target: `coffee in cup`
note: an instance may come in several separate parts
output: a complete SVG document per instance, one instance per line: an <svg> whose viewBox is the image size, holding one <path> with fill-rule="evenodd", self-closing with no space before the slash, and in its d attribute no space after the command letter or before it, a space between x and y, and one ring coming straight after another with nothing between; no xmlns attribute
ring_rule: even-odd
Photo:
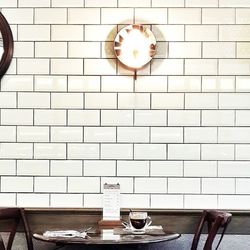
<svg viewBox="0 0 250 250"><path fill-rule="evenodd" d="M152 223L151 219L147 214L147 212L130 212L129 217L130 224L133 229L138 230L142 230L144 229Z"/></svg>

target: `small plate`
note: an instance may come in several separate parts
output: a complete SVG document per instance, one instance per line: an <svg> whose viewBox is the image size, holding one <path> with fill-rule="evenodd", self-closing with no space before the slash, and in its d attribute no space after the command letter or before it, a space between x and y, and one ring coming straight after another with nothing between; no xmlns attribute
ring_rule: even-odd
<svg viewBox="0 0 250 250"><path fill-rule="evenodd" d="M133 234L144 234L145 232L145 230L138 230L130 228L123 228L123 230L127 232L131 232Z"/></svg>

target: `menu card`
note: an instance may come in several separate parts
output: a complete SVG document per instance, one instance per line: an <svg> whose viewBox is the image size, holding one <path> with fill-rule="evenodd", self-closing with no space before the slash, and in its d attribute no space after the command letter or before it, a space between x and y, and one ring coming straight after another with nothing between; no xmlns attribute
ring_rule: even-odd
<svg viewBox="0 0 250 250"><path fill-rule="evenodd" d="M105 221L109 220L113 221L115 220L119 221L120 219L120 184L109 184L105 183L104 185L103 192L103 220Z"/></svg>

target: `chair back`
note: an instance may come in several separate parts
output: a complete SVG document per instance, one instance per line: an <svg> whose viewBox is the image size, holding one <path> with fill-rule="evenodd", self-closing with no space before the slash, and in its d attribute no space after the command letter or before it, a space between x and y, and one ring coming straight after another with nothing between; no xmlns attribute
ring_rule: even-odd
<svg viewBox="0 0 250 250"><path fill-rule="evenodd" d="M208 230L208 234L203 250L212 250L212 248L213 242L220 228L222 228L221 236L217 245L215 249L218 249L228 225L230 222L232 218L232 214L215 210L204 210L201 216L198 224L196 229L192 244L191 250L197 250L198 245L201 233L204 226L207 222Z"/></svg>
<svg viewBox="0 0 250 250"><path fill-rule="evenodd" d="M0 208L0 221L5 221L7 222L9 226L7 232L10 232L6 245L6 248L4 242L1 235L0 236L0 250L11 250L15 235L20 221L22 221L24 227L25 237L26 235L27 246L28 250L34 250L32 241L32 237L27 220L26 218L24 209L20 208Z"/></svg>

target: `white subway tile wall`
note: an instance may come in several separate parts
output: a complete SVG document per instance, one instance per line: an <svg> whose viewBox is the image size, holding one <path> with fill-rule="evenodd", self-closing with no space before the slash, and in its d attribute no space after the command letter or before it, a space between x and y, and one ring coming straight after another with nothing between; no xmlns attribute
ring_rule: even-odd
<svg viewBox="0 0 250 250"><path fill-rule="evenodd" d="M250 0L74 0L2 0L0 4L1 11L10 23L14 38L14 57L10 68L1 81L0 92L0 206L55 207L102 207L102 184L107 183L121 183L121 207L134 208L175 208L200 209L205 208L250 209L250 32ZM113 51L113 42L118 30L130 23L141 23L147 25L154 33L158 42L155 59L143 69L138 71L137 81L133 79L133 73L118 63Z"/></svg>

